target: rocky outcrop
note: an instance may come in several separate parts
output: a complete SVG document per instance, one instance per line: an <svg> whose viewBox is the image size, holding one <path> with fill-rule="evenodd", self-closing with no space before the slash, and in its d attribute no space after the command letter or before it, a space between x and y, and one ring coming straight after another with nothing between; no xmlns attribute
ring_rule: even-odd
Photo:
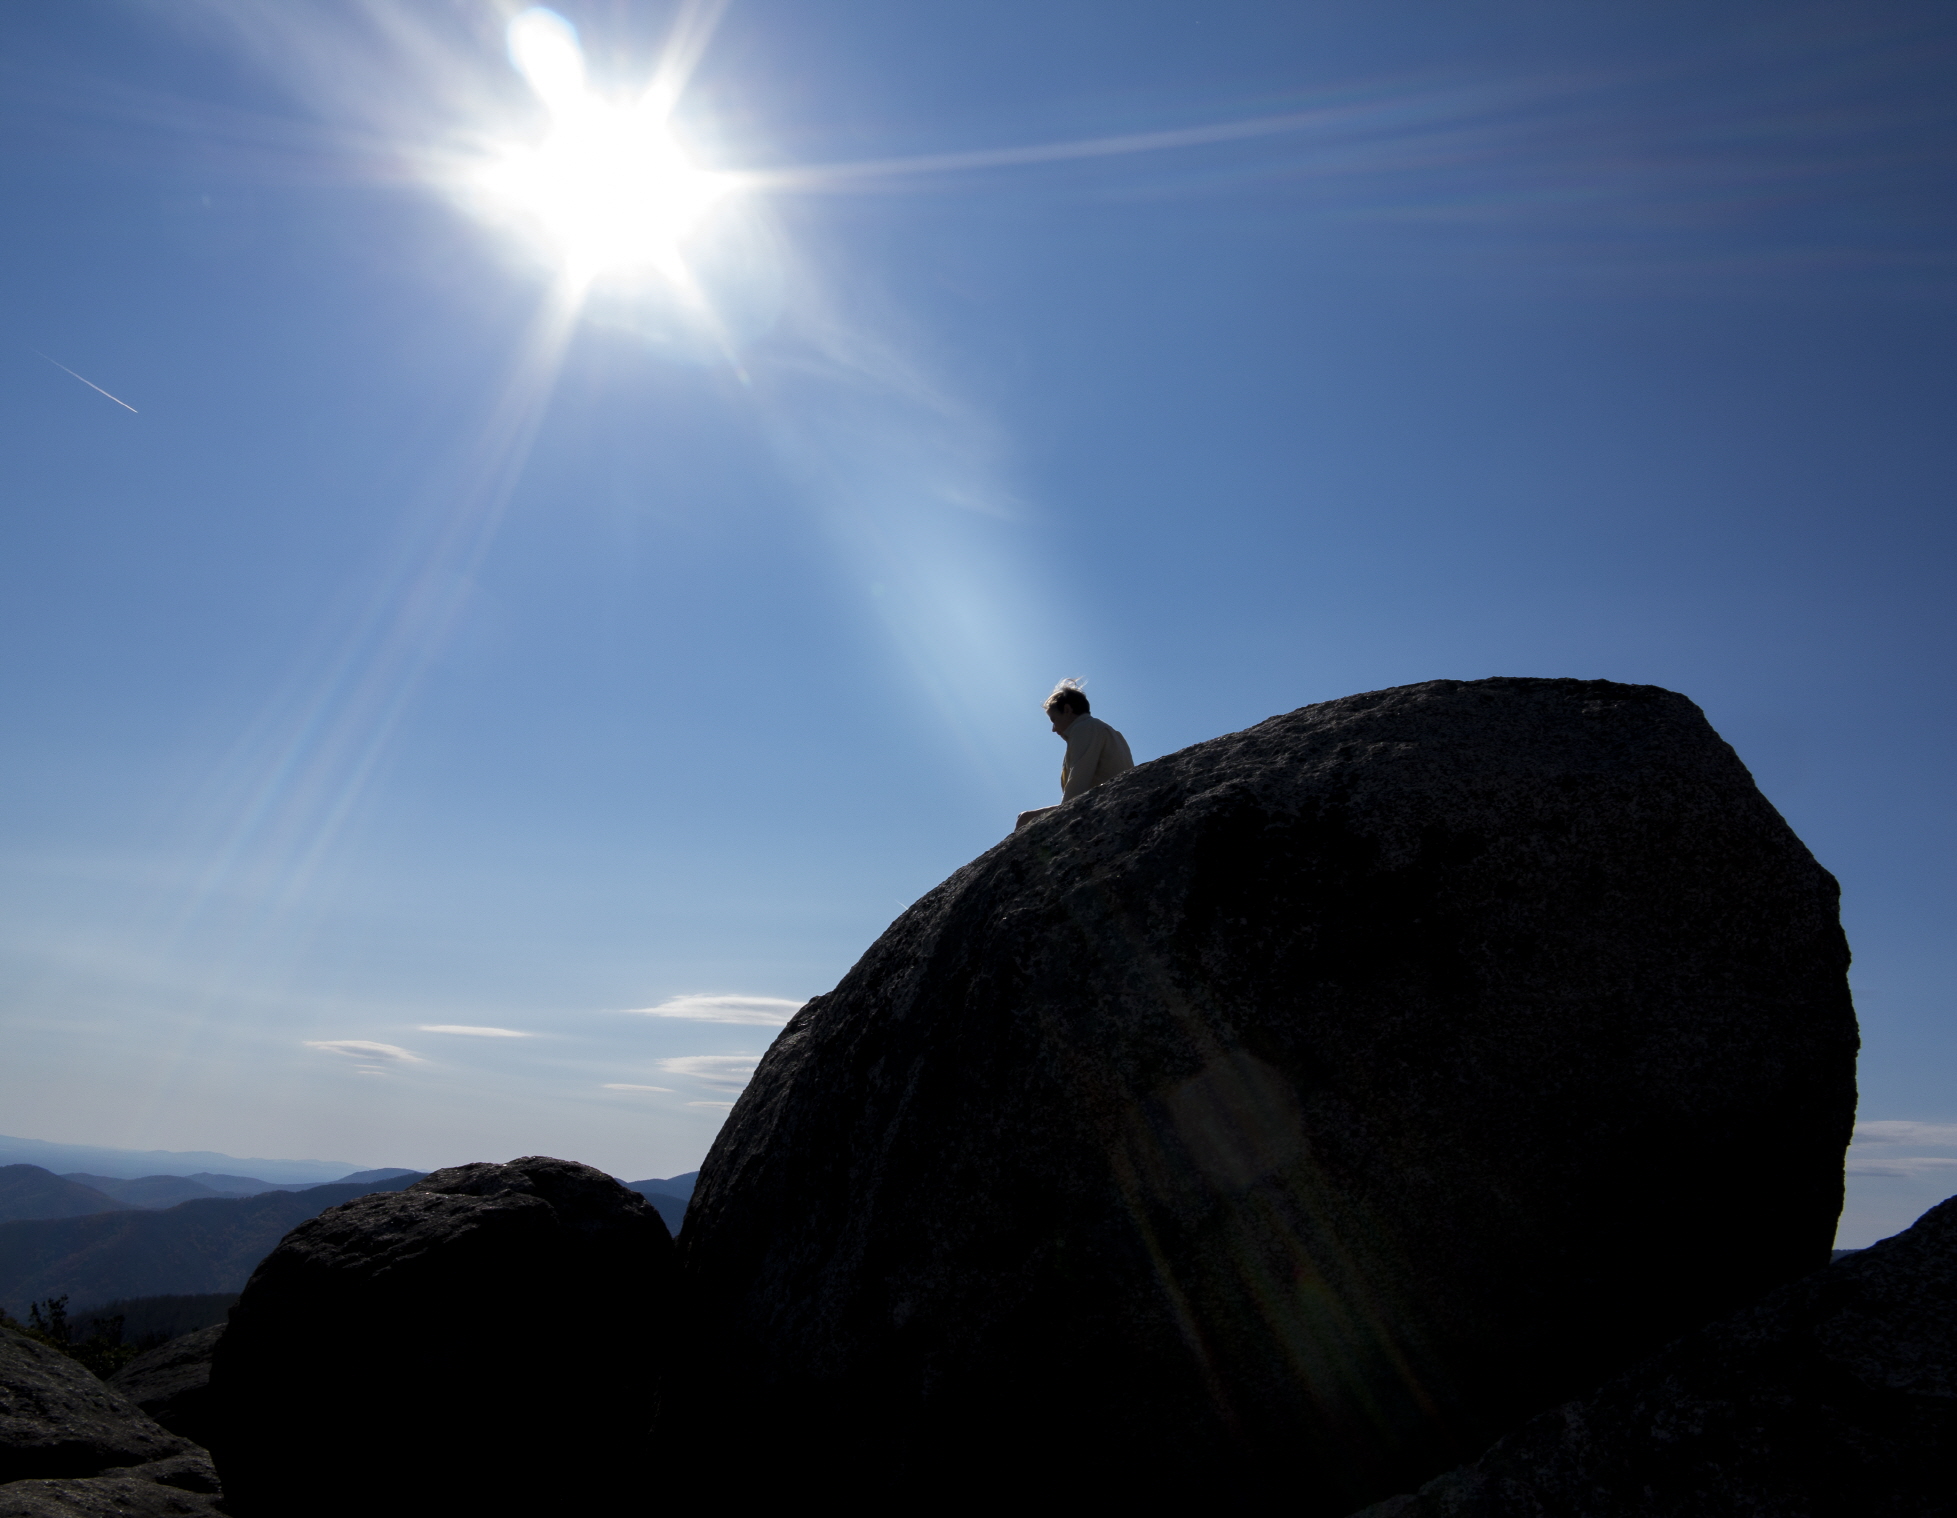
<svg viewBox="0 0 1957 1518"><path fill-rule="evenodd" d="M647 1201L592 1167L534 1157L437 1171L400 1193L370 1195L334 1208L293 1230L254 1272L215 1349L211 1384L216 1423L212 1443L230 1512L238 1515L475 1514L605 1511L625 1485L643 1480L641 1440L653 1415L671 1313L672 1244L665 1226Z"/></svg>
<svg viewBox="0 0 1957 1518"><path fill-rule="evenodd" d="M1438 681L1320 704L1141 766L1038 820L950 878L901 916L833 991L804 1007L766 1055L704 1164L680 1250L701 1314L686 1419L674 1413L665 1436L698 1459L718 1427L770 1430L773 1464L796 1488L1145 1497L1279 1495L1291 1512L1339 1515L1459 1463L1526 1416L1582 1392L1673 1338L1827 1262L1854 1102L1855 1030L1834 886L1688 699L1601 680Z"/></svg>
<svg viewBox="0 0 1957 1518"><path fill-rule="evenodd" d="M1359 1518L1730 1518L1755 1514L1786 1518L1948 1518L1957 1513L1957 1198L1934 1209L1904 1233L1845 1258L1718 1323L1689 1335L1587 1397L1534 1418L1472 1464L1368 1510Z"/></svg>
<svg viewBox="0 0 1957 1518"><path fill-rule="evenodd" d="M225 1325L219 1324L177 1337L135 1358L110 1378L108 1384L163 1427L206 1447L212 1436L209 1387L211 1358Z"/></svg>
<svg viewBox="0 0 1957 1518"><path fill-rule="evenodd" d="M39 1342L0 1327L0 1484L31 1478L90 1477L108 1468L153 1462L189 1452L190 1442L166 1431L116 1391L103 1384L77 1362Z"/></svg>
<svg viewBox="0 0 1957 1518"><path fill-rule="evenodd" d="M93 1478L24 1480L0 1485L0 1518L173 1518L222 1512L217 1500L221 1490L212 1464L206 1452L199 1450L139 1466L110 1469Z"/></svg>

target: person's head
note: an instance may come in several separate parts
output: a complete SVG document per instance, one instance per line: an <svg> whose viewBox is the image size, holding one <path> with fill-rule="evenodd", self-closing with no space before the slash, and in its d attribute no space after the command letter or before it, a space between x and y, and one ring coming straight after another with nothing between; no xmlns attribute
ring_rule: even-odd
<svg viewBox="0 0 1957 1518"><path fill-rule="evenodd" d="M1062 679L1044 703L1044 710L1051 720L1053 732L1064 733L1077 717L1089 714L1090 708L1088 699L1078 680Z"/></svg>

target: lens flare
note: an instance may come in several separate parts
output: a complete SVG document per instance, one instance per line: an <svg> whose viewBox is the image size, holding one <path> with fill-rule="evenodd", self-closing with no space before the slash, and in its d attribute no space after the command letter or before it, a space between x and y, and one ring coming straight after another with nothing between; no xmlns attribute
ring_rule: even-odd
<svg viewBox="0 0 1957 1518"><path fill-rule="evenodd" d="M654 97L623 106L600 98L589 89L575 28L555 12L535 7L514 17L507 30L510 59L551 114L551 125L540 144L508 150L483 171L480 185L543 232L573 284L586 285L602 277L651 271L686 293L693 289L683 246L707 216L735 187L731 177L701 170L690 161Z"/></svg>

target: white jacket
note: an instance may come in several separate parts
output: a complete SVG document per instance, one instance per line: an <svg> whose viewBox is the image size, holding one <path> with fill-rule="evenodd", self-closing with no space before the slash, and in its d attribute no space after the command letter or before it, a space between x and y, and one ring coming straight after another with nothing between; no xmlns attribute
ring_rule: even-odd
<svg viewBox="0 0 1957 1518"><path fill-rule="evenodd" d="M1063 801L1069 800L1134 767L1130 748L1122 734L1106 723L1087 714L1075 717L1064 735L1066 748L1061 777Z"/></svg>

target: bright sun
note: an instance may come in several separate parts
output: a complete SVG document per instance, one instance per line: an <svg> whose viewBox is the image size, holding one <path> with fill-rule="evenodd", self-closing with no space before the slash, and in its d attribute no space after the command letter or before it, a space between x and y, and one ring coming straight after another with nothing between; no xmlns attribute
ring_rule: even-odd
<svg viewBox="0 0 1957 1518"><path fill-rule="evenodd" d="M514 18L507 29L511 59L552 115L551 129L540 145L509 152L484 172L483 187L536 222L557 249L569 279L582 286L602 276L651 270L688 292L692 285L681 247L709 210L733 190L731 179L695 168L673 137L663 109L650 100L622 107L597 98L587 88L582 52L572 25L551 11L533 7Z"/></svg>

